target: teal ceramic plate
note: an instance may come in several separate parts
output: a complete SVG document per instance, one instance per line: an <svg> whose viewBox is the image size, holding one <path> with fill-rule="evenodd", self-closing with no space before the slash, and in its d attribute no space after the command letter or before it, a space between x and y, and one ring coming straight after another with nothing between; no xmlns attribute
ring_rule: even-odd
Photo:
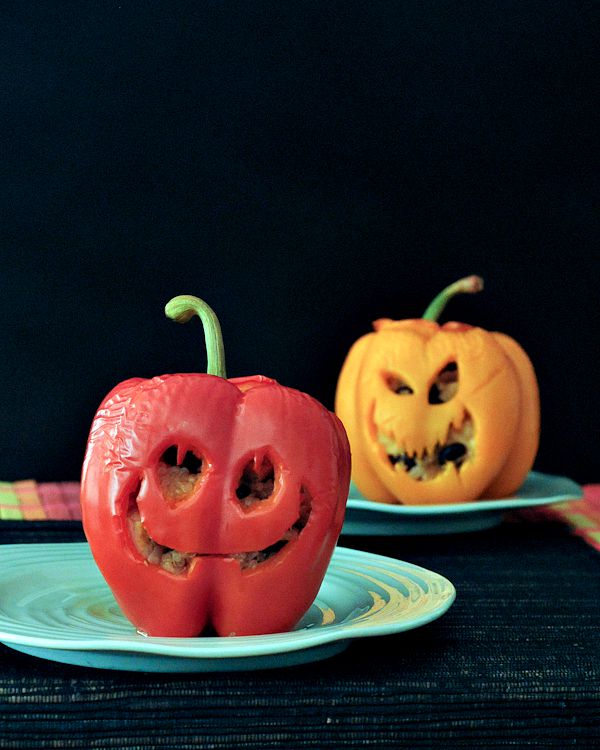
<svg viewBox="0 0 600 750"><path fill-rule="evenodd" d="M483 530L501 524L507 512L582 498L582 488L573 481L567 478L535 472L530 472L525 482L514 496L506 498L448 505L416 506L393 505L369 501L362 496L355 485L351 484L345 520L342 533L349 535L410 535L459 533Z"/></svg>
<svg viewBox="0 0 600 750"><path fill-rule="evenodd" d="M421 626L441 616L452 605L456 591L449 581L434 572L390 558L343 548L336 549L316 600L295 630L281 634L242 637L158 638L139 635L122 614L94 562L87 544L29 544L0 546L0 642L16 650L54 661L90 667L153 672L202 672L259 669L288 666L319 660L342 652L354 638L394 634Z"/></svg>

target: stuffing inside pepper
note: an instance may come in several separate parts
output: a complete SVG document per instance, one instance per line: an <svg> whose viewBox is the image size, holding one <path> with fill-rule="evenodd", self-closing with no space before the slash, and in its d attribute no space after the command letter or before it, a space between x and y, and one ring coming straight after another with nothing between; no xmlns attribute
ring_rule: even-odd
<svg viewBox="0 0 600 750"><path fill-rule="evenodd" d="M442 444L437 444L431 453L426 449L420 452L407 453L402 451L394 439L381 432L377 435L378 441L384 448L395 471L404 471L417 481L425 481L433 479L444 470L446 464L451 463L459 470L466 460L471 459L474 455L474 432L472 420L468 415L459 428L450 425L446 441Z"/></svg>
<svg viewBox="0 0 600 750"><path fill-rule="evenodd" d="M179 551L160 544L153 540L144 528L134 494L130 497L130 507L127 516L127 522L130 536L136 549L149 564L157 565L168 572L177 575L186 574L195 558L205 556L201 553ZM218 556L223 557L229 557L238 561L242 569L250 569L269 559L279 552L290 542L296 540L308 522L312 507L312 498L306 487L301 487L300 496L299 517L277 542L262 550L234 553Z"/></svg>

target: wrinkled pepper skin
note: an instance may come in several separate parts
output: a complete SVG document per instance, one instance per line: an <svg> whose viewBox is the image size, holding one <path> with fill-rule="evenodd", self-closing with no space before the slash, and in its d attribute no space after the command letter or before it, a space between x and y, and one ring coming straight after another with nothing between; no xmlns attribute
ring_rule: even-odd
<svg viewBox="0 0 600 750"><path fill-rule="evenodd" d="M350 451L345 431L337 417L310 396L261 376L228 380L214 375L188 373L125 381L111 391L100 406L92 425L83 467L81 498L84 529L95 559L122 610L137 629L151 636L195 637L209 627L222 636L272 633L290 630L311 606L323 579L342 526L350 476ZM177 446L179 464L187 450L202 458L202 470L191 494L179 499L164 495L159 476L159 461L168 447ZM133 540L127 516L136 505L146 534L163 547L195 555L185 573L173 573L144 558ZM274 466L274 490L269 497L246 507L235 493L246 465L266 455ZM310 497L310 512L303 528L276 553L253 567L244 568L233 555L264 550L280 541L299 519L301 498Z"/></svg>

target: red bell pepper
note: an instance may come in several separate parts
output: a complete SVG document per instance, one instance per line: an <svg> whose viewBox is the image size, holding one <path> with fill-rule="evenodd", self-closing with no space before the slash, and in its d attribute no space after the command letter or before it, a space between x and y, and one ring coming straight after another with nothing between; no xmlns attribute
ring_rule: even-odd
<svg viewBox="0 0 600 750"><path fill-rule="evenodd" d="M167 316L184 323L197 313L204 326L208 358L208 372L164 375L150 379L133 378L116 386L101 404L92 425L83 466L81 498L84 529L94 557L124 614L139 630L152 636L196 636L211 629L219 635L243 635L279 632L292 628L309 608L318 591L342 526L349 481L350 456L347 438L340 421L314 398L262 376L226 380L222 340L218 319L208 305L195 297L181 296L166 305Z"/></svg>

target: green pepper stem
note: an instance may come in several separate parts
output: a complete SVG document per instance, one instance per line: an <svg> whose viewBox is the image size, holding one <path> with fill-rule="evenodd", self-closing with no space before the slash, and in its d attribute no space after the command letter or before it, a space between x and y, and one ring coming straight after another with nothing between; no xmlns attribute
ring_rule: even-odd
<svg viewBox="0 0 600 750"><path fill-rule="evenodd" d="M437 321L442 312L451 298L460 293L477 293L483 289L484 283L482 278L476 275L472 275L458 280L444 289L434 298L425 311L422 317L427 320Z"/></svg>
<svg viewBox="0 0 600 750"><path fill-rule="evenodd" d="M219 321L214 311L204 300L190 295L180 295L170 300L165 307L165 313L167 317L179 323L186 323L196 314L202 322L204 332L207 357L207 373L221 377L226 379L225 358L223 340Z"/></svg>

